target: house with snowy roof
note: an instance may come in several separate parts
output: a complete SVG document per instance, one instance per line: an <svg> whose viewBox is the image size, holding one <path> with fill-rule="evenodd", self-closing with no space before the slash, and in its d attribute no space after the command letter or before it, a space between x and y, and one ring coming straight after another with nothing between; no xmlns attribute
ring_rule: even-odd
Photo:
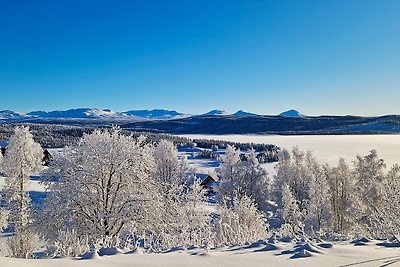
<svg viewBox="0 0 400 267"><path fill-rule="evenodd" d="M210 174L200 173L193 173L194 176L200 181L200 185L204 187L203 188L207 189L208 193L215 193L215 188L220 185L217 179L214 175Z"/></svg>

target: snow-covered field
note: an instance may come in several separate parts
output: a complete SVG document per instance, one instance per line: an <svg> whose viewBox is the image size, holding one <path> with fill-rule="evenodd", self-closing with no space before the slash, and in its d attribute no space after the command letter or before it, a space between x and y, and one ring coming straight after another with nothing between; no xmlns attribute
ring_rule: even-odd
<svg viewBox="0 0 400 267"><path fill-rule="evenodd" d="M400 163L400 135L320 135L298 136L259 135L184 135L185 137L197 139L208 139L250 143L265 143L272 144L289 149L297 145L302 150L311 150L317 158L319 160L333 165L337 163L340 157L344 158L349 163L354 160L357 155L366 155L371 149L376 149L380 157L384 159L388 167L396 163Z"/></svg>
<svg viewBox="0 0 400 267"><path fill-rule="evenodd" d="M248 246L220 248L207 252L202 249L179 250L163 253L149 253L137 252L105 256L95 255L89 259L68 258L56 259L17 259L6 257L6 237L4 233L0 238L0 266L32 267L41 266L57 266L61 267L88 266L166 266L189 266L193 267L204 266L288 266L400 266L400 245L393 247L378 246L379 241L372 241L355 245L348 242L334 242L331 248L325 246L297 244L293 242L287 243L281 242L274 244L258 243ZM348 136L271 136L237 135L218 136L202 135L186 135L190 138L202 138L240 142L269 143L289 149L294 146L298 146L301 150L311 150L320 161L336 164L339 158L343 157L350 163L358 154L362 155L367 154L369 150L376 149L381 157L386 161L389 166L395 163L400 163L400 135ZM211 172L219 165L218 161L211 159L188 158L191 166L204 173ZM39 195L45 191L43 186L38 183L37 179L33 178L30 182L30 191L35 192ZM0 189L5 181L0 176ZM51 153L58 153L62 150L52 150ZM266 164L268 169L276 164ZM304 258L298 255L309 256Z"/></svg>
<svg viewBox="0 0 400 267"><path fill-rule="evenodd" d="M257 243L247 246L223 248L214 250L207 252L202 249L179 250L171 252L161 253L152 253L150 254L138 252L99 257L97 253L88 259L69 258L57 259L19 259L0 257L0 266L31 267L54 266L63 267L86 266L106 267L110 266L153 267L157 266L164 267L180 267L189 266L193 267L216 266L242 267L249 266L273 266L277 267L284 266L316 266L320 267L327 266L400 266L400 248L387 248L377 245L378 241L372 241L358 246L348 243L334 243L332 248L322 248L315 244L305 244L285 243L281 242L276 244ZM308 255L304 259L295 255Z"/></svg>

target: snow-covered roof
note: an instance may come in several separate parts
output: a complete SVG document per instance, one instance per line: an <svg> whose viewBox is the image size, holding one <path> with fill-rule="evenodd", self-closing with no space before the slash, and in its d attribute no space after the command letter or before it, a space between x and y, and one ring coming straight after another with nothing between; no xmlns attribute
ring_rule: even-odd
<svg viewBox="0 0 400 267"><path fill-rule="evenodd" d="M216 179L213 175L205 173L191 173L194 175L202 182L209 176L211 176L215 181Z"/></svg>
<svg viewBox="0 0 400 267"><path fill-rule="evenodd" d="M8 146L8 142L9 144L8 140L0 140L0 147L4 147Z"/></svg>

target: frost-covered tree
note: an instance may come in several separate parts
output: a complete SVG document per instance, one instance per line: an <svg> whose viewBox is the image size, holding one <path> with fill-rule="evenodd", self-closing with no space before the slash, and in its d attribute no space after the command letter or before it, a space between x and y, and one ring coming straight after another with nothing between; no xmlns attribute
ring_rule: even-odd
<svg viewBox="0 0 400 267"><path fill-rule="evenodd" d="M166 140L162 139L158 144L154 151L155 167L154 177L157 182L168 190L169 187L178 184L182 184L186 182L187 176L189 169L187 161L186 156L182 156L180 160L178 158L178 152L173 142Z"/></svg>
<svg viewBox="0 0 400 267"><path fill-rule="evenodd" d="M372 150L369 154L363 157L357 155L357 158L354 162L354 175L356 180L355 187L357 199L357 204L360 214L359 222L360 226L364 227L368 234L374 235L378 234L376 230L376 226L382 220L384 215L380 214L380 207L383 193L382 189L382 185L385 178L384 172L386 166L383 159L379 158L376 150Z"/></svg>
<svg viewBox="0 0 400 267"><path fill-rule="evenodd" d="M200 185L200 181L195 180L193 184L176 184L171 186L167 192L161 188L159 189L164 196L164 200L155 212L157 213L153 220L150 228L152 232L152 236L150 242L152 249L157 250L161 250L178 246L208 246L210 241L210 214L205 208L206 196L206 190Z"/></svg>
<svg viewBox="0 0 400 267"><path fill-rule="evenodd" d="M4 208L1 204L2 202L2 197L0 193L0 231L4 230L7 227L8 223L8 219L9 211ZM0 153L0 174L1 176L2 172L3 156L2 153Z"/></svg>
<svg viewBox="0 0 400 267"><path fill-rule="evenodd" d="M58 177L58 181L50 184L50 194L44 212L44 222L39 221L40 228L45 238L51 241L57 240L58 230L73 229L78 236L88 235L91 242L97 242L104 246L115 245L122 230L133 222L140 226L146 223L149 212L154 212L152 207L155 192L151 177L154 169L153 147L146 143L144 137L135 138L123 134L119 128L115 127L111 130L96 130L90 134L85 134L77 145L65 148L64 152L51 164L52 173Z"/></svg>
<svg viewBox="0 0 400 267"><path fill-rule="evenodd" d="M356 182L356 186L362 200L366 204L370 201L374 202L378 201L381 193L381 187L380 185L384 178L384 172L386 165L384 162L384 160L379 158L376 150L372 150L369 154L363 157L357 155L357 159L354 162Z"/></svg>
<svg viewBox="0 0 400 267"><path fill-rule="evenodd" d="M30 257L35 245L35 238L30 229L31 220L30 217L30 198L28 193L29 179L31 175L36 174L41 170L42 164L43 151L40 145L34 141L33 137L28 127L16 127L13 134L10 139L4 159L3 164L3 171L5 175L5 186L3 189L4 198L8 212L8 222L14 226L15 231L15 235L8 240L11 253L14 257L25 258Z"/></svg>
<svg viewBox="0 0 400 267"><path fill-rule="evenodd" d="M243 167L243 173L242 180L244 180L243 193L253 199L259 208L263 210L268 206L267 202L269 195L269 183L268 174L266 170L261 166L256 156L257 156L255 149L250 149L248 154L246 158L247 160L242 163Z"/></svg>
<svg viewBox="0 0 400 267"><path fill-rule="evenodd" d="M321 166L313 157L308 161L309 168L311 172L311 177L309 187L309 193L308 191L309 198L306 209L307 214L305 224L306 231L317 232L330 230L331 216L330 190L328 182L328 177L326 172L327 166Z"/></svg>
<svg viewBox="0 0 400 267"><path fill-rule="evenodd" d="M207 245L208 242L210 242L209 237L209 232L210 214L207 210L205 205L207 201L206 193L206 189L202 186L200 181L196 180L192 185L188 187L181 201L182 206L181 219L182 231L185 236L185 243L189 245Z"/></svg>
<svg viewBox="0 0 400 267"><path fill-rule="evenodd" d="M266 170L262 168L256 156L256 153L254 149L249 150L245 161L240 161L240 151L231 146L228 145L226 151L221 167L216 170L221 184L220 185L217 196L220 202L225 202L226 205L232 205L235 197L241 197L248 196L257 204L258 208L264 209L267 205L268 191L269 184Z"/></svg>
<svg viewBox="0 0 400 267"><path fill-rule="evenodd" d="M216 243L219 245L242 245L248 242L254 242L265 238L267 233L265 221L263 216L254 203L249 197L245 196L240 198L234 197L233 201L233 205L229 205L223 204L218 207L217 212L219 215L215 223Z"/></svg>
<svg viewBox="0 0 400 267"><path fill-rule="evenodd" d="M292 236L302 236L304 233L303 228L304 230L304 216L300 210L299 206L288 185L282 185L282 208L281 212L285 227L288 231L287 235L288 234Z"/></svg>
<svg viewBox="0 0 400 267"><path fill-rule="evenodd" d="M158 197L157 208L155 211L156 215L152 221L151 229L153 234L151 244L152 248L157 250L164 249L174 246L180 246L199 245L203 243L204 236L207 232L205 228L209 219L208 213L204 212L201 205L205 200L205 191L193 175L190 175L190 169L186 157L183 155L179 160L177 150L172 142L165 140L161 140L154 151L155 165L155 171L153 175Z"/></svg>
<svg viewBox="0 0 400 267"><path fill-rule="evenodd" d="M343 235L347 235L350 231L356 220L355 199L356 197L354 188L355 186L355 179L352 171L343 158L341 158L337 166L333 168L325 165L325 172L328 178L330 193L329 193L331 205L332 230L336 233Z"/></svg>
<svg viewBox="0 0 400 267"><path fill-rule="evenodd" d="M272 196L279 206L282 206L282 188L285 184L288 185L292 194L298 203L301 211L305 208L306 203L309 198L309 188L310 182L312 178L312 174L309 163L313 161L312 158L312 154L309 152L305 153L301 151L296 147L294 147L290 156L282 157L280 162L277 164L276 169L277 172L273 179L272 192Z"/></svg>
<svg viewBox="0 0 400 267"><path fill-rule="evenodd" d="M235 197L235 191L238 190L239 184L238 164L240 163L240 151L232 146L227 145L223 159L223 163L221 165L217 170L217 175L219 176L220 186L218 189L218 196L220 200L228 204L233 205L233 200Z"/></svg>
<svg viewBox="0 0 400 267"><path fill-rule="evenodd" d="M394 165L391 169L386 175L382 183L382 193L379 205L375 207L375 211L373 214L378 218L380 218L379 222L374 226L381 237L385 237L396 236L400 234L400 206L394 203L400 203L400 165Z"/></svg>

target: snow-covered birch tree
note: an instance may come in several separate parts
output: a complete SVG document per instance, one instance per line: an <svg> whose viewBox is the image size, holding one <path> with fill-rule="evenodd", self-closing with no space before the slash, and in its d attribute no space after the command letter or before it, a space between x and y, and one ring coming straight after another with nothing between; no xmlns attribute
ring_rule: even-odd
<svg viewBox="0 0 400 267"><path fill-rule="evenodd" d="M8 240L11 253L14 257L25 258L30 257L35 245L35 237L30 228L31 221L30 216L30 199L28 189L30 176L39 172L42 166L43 151L40 145L34 141L33 136L30 132L28 127L16 127L8 145L4 159L3 166L3 171L5 175L5 186L3 190L3 194L5 198L6 206L9 214L8 218L8 222L15 227L15 235Z"/></svg>
<svg viewBox="0 0 400 267"><path fill-rule="evenodd" d="M158 144L154 150L155 169L154 176L156 181L160 184L167 187L170 185L179 184L183 184L187 177L187 173L189 169L187 161L185 156L182 156L181 160L178 159L178 152L172 141L162 139Z"/></svg>
<svg viewBox="0 0 400 267"><path fill-rule="evenodd" d="M244 186L242 190L244 194L248 196L253 199L257 205L258 209L264 210L268 207L267 202L269 195L269 183L268 174L266 170L261 166L256 156L256 152L254 149L250 149L245 162L242 163L242 178Z"/></svg>
<svg viewBox="0 0 400 267"><path fill-rule="evenodd" d="M284 227L288 232L289 235L294 236L302 236L304 233L304 216L301 212L299 206L288 185L282 185L282 209L281 211L284 222Z"/></svg>
<svg viewBox="0 0 400 267"><path fill-rule="evenodd" d="M218 189L218 197L220 202L224 202L228 204L233 205L233 200L236 196L236 191L238 190L239 184L238 164L240 163L240 151L232 146L228 145L227 146L224 157L223 158L223 162L217 170L217 174L219 177L220 182L220 186Z"/></svg>
<svg viewBox="0 0 400 267"><path fill-rule="evenodd" d="M332 228L333 232L342 235L346 235L350 232L351 228L356 222L357 217L355 207L355 199L356 197L354 188L355 186L355 180L353 172L343 158L341 158L337 166L332 168L328 166L325 166L325 172L328 177L328 181L330 190L330 200L331 204Z"/></svg>
<svg viewBox="0 0 400 267"><path fill-rule="evenodd" d="M382 193L381 200L379 204L379 214L383 217L379 224L375 226L381 231L380 235L383 237L399 236L400 232L400 206L394 203L400 203L400 166L396 164L391 169L386 175L386 176L382 183Z"/></svg>
<svg viewBox="0 0 400 267"><path fill-rule="evenodd" d="M8 223L8 218L9 212L1 205L2 201L2 197L0 193L0 231L4 230L7 227ZM2 175L2 171L3 157L2 153L0 151L0 175Z"/></svg>
<svg viewBox="0 0 400 267"><path fill-rule="evenodd" d="M314 157L311 157L307 164L311 172L311 176L308 195L309 195L309 199L307 203L306 211L305 230L312 233L316 232L317 233L321 232L321 230L326 231L330 231L331 217L330 188L329 188L327 172L326 171L329 166L322 166L318 163Z"/></svg>
<svg viewBox="0 0 400 267"><path fill-rule="evenodd" d="M301 211L305 208L306 203L309 198L309 187L311 179L312 173L308 164L308 163L312 162L312 156L311 152L305 153L301 151L296 147L294 147L290 156L283 157L277 165L276 168L277 174L274 176L271 195L280 207L282 204L282 188L285 184L289 186L291 193L298 203Z"/></svg>
<svg viewBox="0 0 400 267"><path fill-rule="evenodd" d="M385 179L384 171L386 166L384 160L379 158L376 150L372 150L369 154L363 157L358 155L357 158L354 162L354 174L356 182L355 185L357 204L360 214L358 222L360 226L364 227L365 231L369 234L379 238L379 231L376 226L381 223L385 216L382 212L380 206L382 199L383 190L382 186Z"/></svg>
<svg viewBox="0 0 400 267"><path fill-rule="evenodd" d="M156 213L153 220L151 229L153 234L152 248L157 250L169 248L175 246L204 245L207 241L207 237L209 225L209 212L205 211L202 204L206 201L205 194L206 192L194 175L190 173L190 169L186 158L184 155L178 160L178 152L172 141L161 140L155 149L154 154L155 162L154 181L156 186L158 198Z"/></svg>
<svg viewBox="0 0 400 267"><path fill-rule="evenodd" d="M151 177L154 169L153 150L152 146L146 143L144 136L135 139L131 136L123 134L117 126L110 130L96 130L90 134L85 134L77 145L66 148L60 157L56 158L51 167L52 173L58 176L58 181L50 184L50 196L47 201L45 211L45 222L40 225L46 239L55 240L58 228L73 228L78 236L88 235L92 242L96 242L103 246L115 245L122 230L134 221L137 226L146 223L149 212L153 212L152 205L155 192Z"/></svg>
<svg viewBox="0 0 400 267"><path fill-rule="evenodd" d="M257 158L256 157L256 153L254 149L250 149L246 156L246 160L242 161L240 159L240 151L231 146L228 145L225 154L221 167L216 170L221 183L218 189L217 197L220 202L224 202L228 205L232 205L235 197L239 198L242 197L247 196L254 201L259 209L263 209L267 206L269 183L267 173L265 169L261 167Z"/></svg>

